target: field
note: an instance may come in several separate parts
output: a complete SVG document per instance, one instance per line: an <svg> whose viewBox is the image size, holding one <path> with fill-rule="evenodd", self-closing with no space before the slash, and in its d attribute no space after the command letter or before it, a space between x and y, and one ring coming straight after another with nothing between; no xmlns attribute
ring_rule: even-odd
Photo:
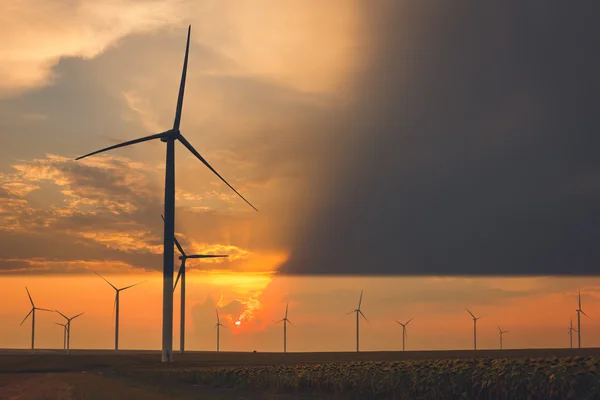
<svg viewBox="0 0 600 400"><path fill-rule="evenodd" d="M174 364L160 363L160 353L155 351L121 351L117 354L111 351L73 350L70 355L51 350L40 350L33 354L23 350L0 350L0 399L149 399L326 399L416 399L600 399L600 349L553 349L454 351L373 352L350 353L268 353L194 352L176 355Z"/></svg>

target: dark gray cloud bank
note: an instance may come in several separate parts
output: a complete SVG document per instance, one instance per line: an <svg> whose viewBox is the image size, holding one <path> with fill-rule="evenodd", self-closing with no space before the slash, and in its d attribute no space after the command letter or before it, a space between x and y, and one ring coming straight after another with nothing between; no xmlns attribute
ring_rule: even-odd
<svg viewBox="0 0 600 400"><path fill-rule="evenodd" d="M594 3L534 2L510 1L495 3L437 1L433 2L395 1L370 2L363 12L369 22L360 47L369 63L354 83L356 100L348 111L334 118L345 123L336 126L336 164L321 160L332 181L312 217L301 226L289 261L281 268L281 274L402 275L596 275L600 269L600 111L598 99L600 87L600 28Z"/></svg>

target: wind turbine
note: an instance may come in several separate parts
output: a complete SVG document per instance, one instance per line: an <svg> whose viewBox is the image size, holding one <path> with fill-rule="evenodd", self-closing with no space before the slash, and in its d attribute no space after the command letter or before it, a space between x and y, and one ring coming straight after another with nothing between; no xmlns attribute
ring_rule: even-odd
<svg viewBox="0 0 600 400"><path fill-rule="evenodd" d="M402 340L403 347L403 351L405 351L405 339L407 336L406 326L414 319L414 317L405 322L406 323L402 323L396 320L395 321L403 327L403 342Z"/></svg>
<svg viewBox="0 0 600 400"><path fill-rule="evenodd" d="M283 328L284 326L284 353L288 352L287 351L287 325L288 321L292 326L296 326L288 319L288 309L289 303L286 303L285 317L281 320L276 323L284 322Z"/></svg>
<svg viewBox="0 0 600 400"><path fill-rule="evenodd" d="M216 329L217 335L217 344L216 351L219 352L220 340L220 328L221 326L226 327L226 326L220 323L218 309L216 309L216 313L217 323L213 329L217 328Z"/></svg>
<svg viewBox="0 0 600 400"><path fill-rule="evenodd" d="M55 324L63 327L63 350L66 350L67 338L67 324L63 324L55 322L54 322Z"/></svg>
<svg viewBox="0 0 600 400"><path fill-rule="evenodd" d="M576 309L577 315L577 319L578 327L576 331L578 335L578 348L581 348L581 331L580 318L581 314L582 314L591 319L582 309L581 304L581 295L579 290L578 297L578 304L579 306L577 310Z"/></svg>
<svg viewBox="0 0 600 400"><path fill-rule="evenodd" d="M187 255L174 235L174 242L178 249L181 255L179 258L181 260L181 264L173 289L174 292L181 277L180 296L181 296L180 305L180 352L184 354L185 338L185 294L186 289L185 285L186 269L186 260L189 259L212 258L217 258L228 257L228 255ZM162 214L161 217L165 220Z"/></svg>
<svg viewBox="0 0 600 400"><path fill-rule="evenodd" d="M21 325L26 321L30 314L32 317L32 323L31 344L31 352L34 352L35 334L35 312L36 310L52 312L52 310L41 308L35 307L34 303L30 294L27 288L25 286L27 294L29 298L32 308L30 311L22 321L20 325Z"/></svg>
<svg viewBox="0 0 600 400"><path fill-rule="evenodd" d="M81 313L69 318L58 310L54 310L58 313L67 321L66 326L67 335L66 346L66 351L68 355L70 351L70 333L71 321L76 318L84 314L84 312Z"/></svg>
<svg viewBox="0 0 600 400"><path fill-rule="evenodd" d="M359 299L358 308L346 314L348 315L354 313L356 313L356 351L359 352L359 315L363 317L366 321L370 323L366 317L363 313L360 308L362 300L363 292L363 290L361 290L361 294Z"/></svg>
<svg viewBox="0 0 600 400"><path fill-rule="evenodd" d="M162 346L162 362L172 362L173 307L174 240L175 220L175 140L179 141L195 156L241 198L255 210L258 210L238 192L222 177L216 171L185 138L180 131L180 125L188 61L191 26L190 24L188 31L185 54L174 123L172 128L167 131L129 141L102 149L77 158L77 160L106 151L156 139L166 143L166 170L164 210L166 218L164 226L163 283Z"/></svg>
<svg viewBox="0 0 600 400"><path fill-rule="evenodd" d="M105 278L96 272L93 272L100 277L110 285L114 289L116 293L113 311L115 312L115 351L118 351L119 331L119 322L120 300L120 292L133 287L142 283L145 281L121 288L118 288L113 285Z"/></svg>
<svg viewBox="0 0 600 400"><path fill-rule="evenodd" d="M483 318L481 317L475 317L473 313L468 309L466 309L471 316L472 316L474 324L474 350L476 350L476 324L477 320Z"/></svg>
<svg viewBox="0 0 600 400"><path fill-rule="evenodd" d="M504 331L498 326L499 333L500 337L500 350L504 349L503 348L503 335L504 333L508 333L510 331Z"/></svg>
<svg viewBox="0 0 600 400"><path fill-rule="evenodd" d="M570 318L569 336L570 342L570 349L574 348L573 347L572 333L573 331L577 332L579 331L573 328L572 318Z"/></svg>

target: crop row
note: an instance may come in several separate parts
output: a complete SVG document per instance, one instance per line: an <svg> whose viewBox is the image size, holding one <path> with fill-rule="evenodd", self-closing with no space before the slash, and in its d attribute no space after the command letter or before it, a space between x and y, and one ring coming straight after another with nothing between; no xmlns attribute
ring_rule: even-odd
<svg viewBox="0 0 600 400"><path fill-rule="evenodd" d="M141 373L192 383L223 387L248 388L273 391L291 391L335 394L344 398L377 399L571 399L584 400L600 398L600 359L593 357L572 357L574 358L429 360L415 361L332 363L322 364L197 368L175 368L146 370Z"/></svg>

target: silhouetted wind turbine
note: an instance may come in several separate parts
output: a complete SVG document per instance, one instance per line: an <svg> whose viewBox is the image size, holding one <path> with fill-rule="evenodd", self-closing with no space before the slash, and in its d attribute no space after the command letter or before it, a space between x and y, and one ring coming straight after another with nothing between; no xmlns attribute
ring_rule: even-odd
<svg viewBox="0 0 600 400"><path fill-rule="evenodd" d="M84 312L81 313L69 318L58 310L54 310L58 313L67 321L66 325L67 325L66 329L67 331L67 336L66 351L68 355L70 351L70 333L71 321L76 318L84 314Z"/></svg>
<svg viewBox="0 0 600 400"><path fill-rule="evenodd" d="M580 315L582 314L591 319L582 309L581 304L581 295L579 290L578 299L578 304L579 306L577 310L576 309L577 314L578 326L577 331L576 331L578 335L578 348L581 348L581 334Z"/></svg>
<svg viewBox="0 0 600 400"><path fill-rule="evenodd" d="M483 318L481 317L475 317L472 312L468 309L466 309L471 316L472 316L474 324L474 350L476 350L476 324L477 320Z"/></svg>
<svg viewBox="0 0 600 400"><path fill-rule="evenodd" d="M180 125L188 61L191 26L190 24L188 31L184 61L175 116L173 127L167 131L115 145L78 157L77 160L106 151L143 142L158 139L167 144L166 153L166 170L164 212L166 220L164 227L163 281L163 305L162 328L162 362L172 362L173 310L173 300L174 246L175 212L175 140L179 141L195 156L230 188L256 211L255 207L250 203L222 177L216 171L185 138L180 131Z"/></svg>
<svg viewBox="0 0 600 400"><path fill-rule="evenodd" d="M498 326L499 333L500 337L500 350L504 349L503 348L503 335L504 333L508 333L510 331L504 331Z"/></svg>
<svg viewBox="0 0 600 400"><path fill-rule="evenodd" d="M217 344L216 351L219 352L220 342L220 328L221 326L226 327L226 326L220 323L218 309L216 309L216 313L217 323L213 329L217 328L216 329L217 335Z"/></svg>
<svg viewBox="0 0 600 400"><path fill-rule="evenodd" d="M55 322L54 322L55 324L63 327L63 350L66 350L67 338L67 324L62 324Z"/></svg>
<svg viewBox="0 0 600 400"><path fill-rule="evenodd" d="M285 317L276 323L284 322L283 328L284 326L284 353L288 352L287 351L287 325L288 321L292 326L296 326L288 319L288 309L289 303L286 303Z"/></svg>
<svg viewBox="0 0 600 400"><path fill-rule="evenodd" d="M402 326L403 330L403 342L402 340L403 347L403 351L405 351L405 339L407 336L406 326L414 319L414 317L410 319L405 323L402 323L396 320L394 321L396 322Z"/></svg>
<svg viewBox="0 0 600 400"><path fill-rule="evenodd" d="M573 346L572 333L573 331L577 332L579 331L573 328L572 318L570 318L569 336L570 340L570 347L572 350Z"/></svg>
<svg viewBox="0 0 600 400"><path fill-rule="evenodd" d="M184 354L185 340L185 302L186 286L185 282L186 274L186 259L217 258L228 257L228 255L187 255L174 235L174 242L181 255L179 258L181 260L181 264L179 270L173 289L174 292L181 277L180 296L181 297L180 304L180 352ZM165 220L163 215L161 215L163 221Z"/></svg>
<svg viewBox="0 0 600 400"><path fill-rule="evenodd" d="M361 294L359 299L358 308L346 314L349 314L356 313L356 351L359 352L359 315L363 317L368 323L370 323L366 317L363 313L360 308L362 300L363 292L363 290L361 290Z"/></svg>
<svg viewBox="0 0 600 400"><path fill-rule="evenodd" d="M52 310L36 307L35 306L31 296L27 288L25 286L27 294L29 298L32 308L30 311L22 321L20 325L21 325L26 321L30 314L32 317L32 321L31 346L31 351L34 352L35 334L35 312L36 310L52 312Z"/></svg>
<svg viewBox="0 0 600 400"><path fill-rule="evenodd" d="M138 285L145 282L145 281L121 288L118 288L113 285L105 278L96 272L93 272L100 277L110 285L114 289L116 293L113 311L115 314L115 351L118 351L119 331L119 323L120 301L120 292Z"/></svg>

